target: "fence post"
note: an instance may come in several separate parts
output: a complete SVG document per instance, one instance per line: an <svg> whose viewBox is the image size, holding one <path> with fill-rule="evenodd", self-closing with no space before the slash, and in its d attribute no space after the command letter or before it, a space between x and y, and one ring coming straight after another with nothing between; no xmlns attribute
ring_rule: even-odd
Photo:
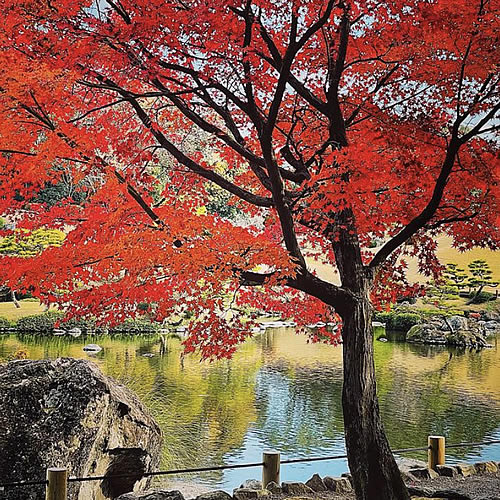
<svg viewBox="0 0 500 500"><path fill-rule="evenodd" d="M280 483L280 453L276 451L263 451L263 466L262 483L262 487L265 488L270 482L274 482L279 485Z"/></svg>
<svg viewBox="0 0 500 500"><path fill-rule="evenodd" d="M445 437L441 436L428 436L428 443L429 447L428 452L428 467L431 469L435 469L437 465L445 465Z"/></svg>
<svg viewBox="0 0 500 500"><path fill-rule="evenodd" d="M46 500L67 500L67 482L68 472L66 468L47 468L47 480L48 482L46 488Z"/></svg>

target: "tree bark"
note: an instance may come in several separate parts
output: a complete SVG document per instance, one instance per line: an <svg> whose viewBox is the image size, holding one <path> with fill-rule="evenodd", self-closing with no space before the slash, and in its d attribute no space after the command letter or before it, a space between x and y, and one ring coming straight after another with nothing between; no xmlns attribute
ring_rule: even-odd
<svg viewBox="0 0 500 500"><path fill-rule="evenodd" d="M18 300L17 299L15 290L11 290L11 297L14 304L16 308L20 308L21 306Z"/></svg>
<svg viewBox="0 0 500 500"><path fill-rule="evenodd" d="M362 294L357 296L343 314L343 344L344 380L342 397L346 445L349 465L357 500L409 500L409 495L389 446L380 416L376 387L373 347L373 336L371 306L368 296L368 289Z"/></svg>

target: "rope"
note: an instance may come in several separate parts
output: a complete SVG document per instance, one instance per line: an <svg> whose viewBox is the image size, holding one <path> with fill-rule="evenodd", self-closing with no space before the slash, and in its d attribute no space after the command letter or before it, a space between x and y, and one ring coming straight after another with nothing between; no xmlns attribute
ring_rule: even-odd
<svg viewBox="0 0 500 500"><path fill-rule="evenodd" d="M165 471L148 472L141 474L134 475L128 474L85 477L80 478L76 477L72 477L68 478L68 482L80 482L87 481L111 479L140 477L147 477L163 475L182 474L186 473L201 472L231 469L255 467L264 466L263 461L258 463L252 463L228 465L212 467L181 469Z"/></svg>
<svg viewBox="0 0 500 500"><path fill-rule="evenodd" d="M130 474L83 477L69 477L67 482L77 482L94 481L112 479L135 478L150 477L155 476L203 472L264 466L263 462L257 463L251 463L227 465L211 467L194 468L163 471L148 472L134 475ZM340 455L321 457L300 458L281 460L279 464L288 464L343 459L347 458L347 455ZM21 481L5 483L0 483L0 488L41 485L48 485L48 480L42 480L38 481ZM492 440L481 442L459 443L446 445L446 449L451 448L474 447L493 444L500 444L500 439L498 440ZM393 450L395 454L419 451L427 451L430 447L422 447L408 448Z"/></svg>

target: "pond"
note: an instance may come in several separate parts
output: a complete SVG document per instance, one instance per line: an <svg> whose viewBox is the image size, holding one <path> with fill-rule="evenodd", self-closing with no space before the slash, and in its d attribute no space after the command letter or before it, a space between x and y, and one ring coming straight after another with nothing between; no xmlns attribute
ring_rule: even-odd
<svg viewBox="0 0 500 500"><path fill-rule="evenodd" d="M134 391L155 416L165 435L161 469L191 468L261 461L262 449L278 449L284 458L330 456L344 453L342 413L340 399L342 383L341 347L307 343L305 337L288 328L275 328L258 335L243 344L232 360L206 363L191 355L183 357L179 340L158 335L138 337L112 337L70 339L61 337L0 336L0 361L4 361L20 348L26 350L30 359L52 358L63 356L93 359L107 375L117 379ZM426 446L428 434L446 435L448 443L475 442L500 438L500 346L497 339L492 339L493 347L479 352L390 342L375 342L378 390L384 423L393 449ZM230 490L248 478L260 478L261 468L190 474L161 482L180 481ZM306 480L315 472L325 475L339 475L348 469L345 459L305 464L283 465L282 480ZM500 460L500 445L487 445L476 448L448 450L447 462ZM92 342L102 346L103 350L95 355L84 353L82 346ZM413 453L406 456L425 459L425 454Z"/></svg>

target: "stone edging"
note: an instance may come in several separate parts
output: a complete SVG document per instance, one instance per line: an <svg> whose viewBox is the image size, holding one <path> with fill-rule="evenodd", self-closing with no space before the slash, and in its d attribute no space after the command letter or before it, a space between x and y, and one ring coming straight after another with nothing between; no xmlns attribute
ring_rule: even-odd
<svg viewBox="0 0 500 500"><path fill-rule="evenodd" d="M255 480L247 480L238 488L234 489L232 495L222 490L214 491L198 495L195 500L250 500L279 495L310 495L316 493L324 493L329 492L343 494L353 491L350 474L346 473L339 477L332 477L326 476L322 478L316 473L306 483L287 481L280 484L270 483L263 490L261 481ZM500 462L489 461L470 464L446 465L437 466L435 471L426 467L412 468L401 472L405 483L412 485L421 480L456 477L469 477L475 475L494 474L500 471ZM178 491L157 490L139 493L128 493L120 496L117 500L177 500L184 500L183 495ZM415 488L409 487L410 491Z"/></svg>

